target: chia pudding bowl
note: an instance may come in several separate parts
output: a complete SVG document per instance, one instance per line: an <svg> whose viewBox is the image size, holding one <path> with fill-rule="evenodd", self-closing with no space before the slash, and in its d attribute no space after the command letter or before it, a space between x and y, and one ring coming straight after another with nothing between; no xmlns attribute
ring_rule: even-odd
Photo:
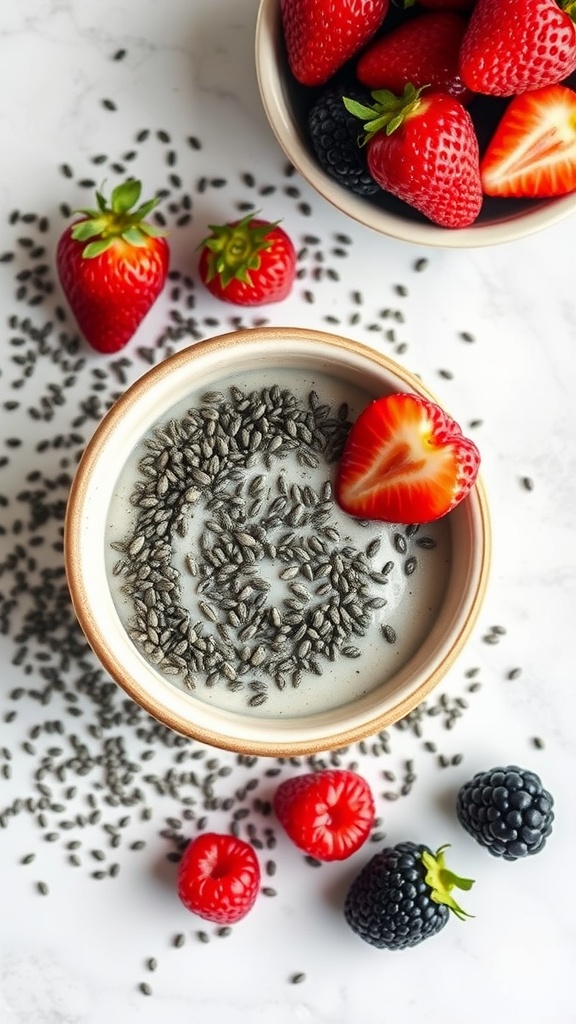
<svg viewBox="0 0 576 1024"><path fill-rule="evenodd" d="M462 648L476 620L486 587L490 548L489 516L481 480L451 513L427 525L404 525L358 520L346 515L332 498L335 473L350 426L369 401L387 394L407 391L435 400L418 379L377 351L349 339L317 331L277 327L232 332L194 344L164 360L135 382L106 414L86 448L72 484L65 522L65 563L73 606L85 636L110 677L155 718L179 733L217 747L248 754L287 756L335 749L374 734L408 714L440 682Z"/></svg>

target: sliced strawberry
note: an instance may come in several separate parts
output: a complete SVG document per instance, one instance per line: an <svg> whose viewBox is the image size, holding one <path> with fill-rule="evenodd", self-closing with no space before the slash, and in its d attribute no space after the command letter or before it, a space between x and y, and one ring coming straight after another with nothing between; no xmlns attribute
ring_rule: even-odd
<svg viewBox="0 0 576 1024"><path fill-rule="evenodd" d="M290 838L298 848L319 860L326 861L343 860L350 856L366 841L373 824L375 812L373 796L366 780L352 771L337 769L327 769L287 779L279 785L275 794L273 804L276 815Z"/></svg>
<svg viewBox="0 0 576 1024"><path fill-rule="evenodd" d="M472 441L464 437L458 424L434 403L414 394L399 393L375 400L361 413L350 431L338 470L336 482L336 500L345 511L354 517L400 523L426 523L439 518L449 512L468 494L476 479L480 461L479 451Z"/></svg>
<svg viewBox="0 0 576 1024"><path fill-rule="evenodd" d="M489 195L516 197L542 197L562 195L576 190L576 92L562 85L554 85L525 93L512 99L502 117L481 161L480 169L484 192Z"/></svg>
<svg viewBox="0 0 576 1024"><path fill-rule="evenodd" d="M185 907L204 919L221 924L232 924L243 918L253 906L259 891L260 871L258 859L252 847L244 841L231 835L206 832L199 835L187 846L180 862L178 874L178 894Z"/></svg>

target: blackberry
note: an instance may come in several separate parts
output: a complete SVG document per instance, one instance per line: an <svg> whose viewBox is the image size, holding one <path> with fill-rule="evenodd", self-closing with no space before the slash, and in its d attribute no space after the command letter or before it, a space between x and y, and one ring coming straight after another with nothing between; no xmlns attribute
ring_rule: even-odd
<svg viewBox="0 0 576 1024"><path fill-rule="evenodd" d="M370 103L370 97L358 91L332 87L322 93L309 111L308 124L310 139L318 161L327 174L344 187L362 196L374 195L380 190L378 185L368 172L365 155L358 142L361 131L361 125L357 117L349 113L344 106L343 97L348 96L363 103Z"/></svg>
<svg viewBox="0 0 576 1024"><path fill-rule="evenodd" d="M539 776L533 772L513 765L477 773L469 782L462 786L458 794L456 808L458 818L466 830L493 855L512 861L538 852L544 847L547 837L551 834L554 817L552 796L543 786Z"/></svg>
<svg viewBox="0 0 576 1024"><path fill-rule="evenodd" d="M440 931L447 923L451 910L463 920L467 915L458 905L451 895L452 888L470 889L473 880L459 878L445 867L443 846L433 855L428 847L407 841L384 849L371 858L353 882L345 899L344 914L349 925L363 940L376 947L397 950L416 945Z"/></svg>

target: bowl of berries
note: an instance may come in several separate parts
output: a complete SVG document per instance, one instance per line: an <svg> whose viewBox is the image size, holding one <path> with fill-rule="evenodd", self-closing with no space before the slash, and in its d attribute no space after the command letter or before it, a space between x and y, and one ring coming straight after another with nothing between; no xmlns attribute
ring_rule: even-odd
<svg viewBox="0 0 576 1024"><path fill-rule="evenodd" d="M226 749L273 756L331 750L377 732L407 714L440 681L464 645L481 606L488 573L491 528L479 473L480 451L417 378L381 354L350 339L311 330L278 327L244 330L208 339L181 350L148 371L120 397L98 426L79 463L70 493L65 524L65 564L74 608L87 640L112 679L156 719L180 733Z"/></svg>
<svg viewBox="0 0 576 1024"><path fill-rule="evenodd" d="M288 159L319 194L348 216L382 234L418 244L449 247L474 247L512 241L547 227L576 212L576 8L573 0L411 0L393 6L389 0L351 0L337 5L328 0L261 0L256 30L256 68L260 94L268 121Z"/></svg>

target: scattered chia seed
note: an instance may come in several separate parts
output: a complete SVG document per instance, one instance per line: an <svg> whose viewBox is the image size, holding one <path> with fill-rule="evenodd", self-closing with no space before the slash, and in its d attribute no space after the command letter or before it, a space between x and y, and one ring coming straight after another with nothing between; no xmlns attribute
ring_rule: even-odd
<svg viewBox="0 0 576 1024"><path fill-rule="evenodd" d="M303 983L306 979L306 974L303 972L296 972L290 976L290 984L299 984Z"/></svg>

